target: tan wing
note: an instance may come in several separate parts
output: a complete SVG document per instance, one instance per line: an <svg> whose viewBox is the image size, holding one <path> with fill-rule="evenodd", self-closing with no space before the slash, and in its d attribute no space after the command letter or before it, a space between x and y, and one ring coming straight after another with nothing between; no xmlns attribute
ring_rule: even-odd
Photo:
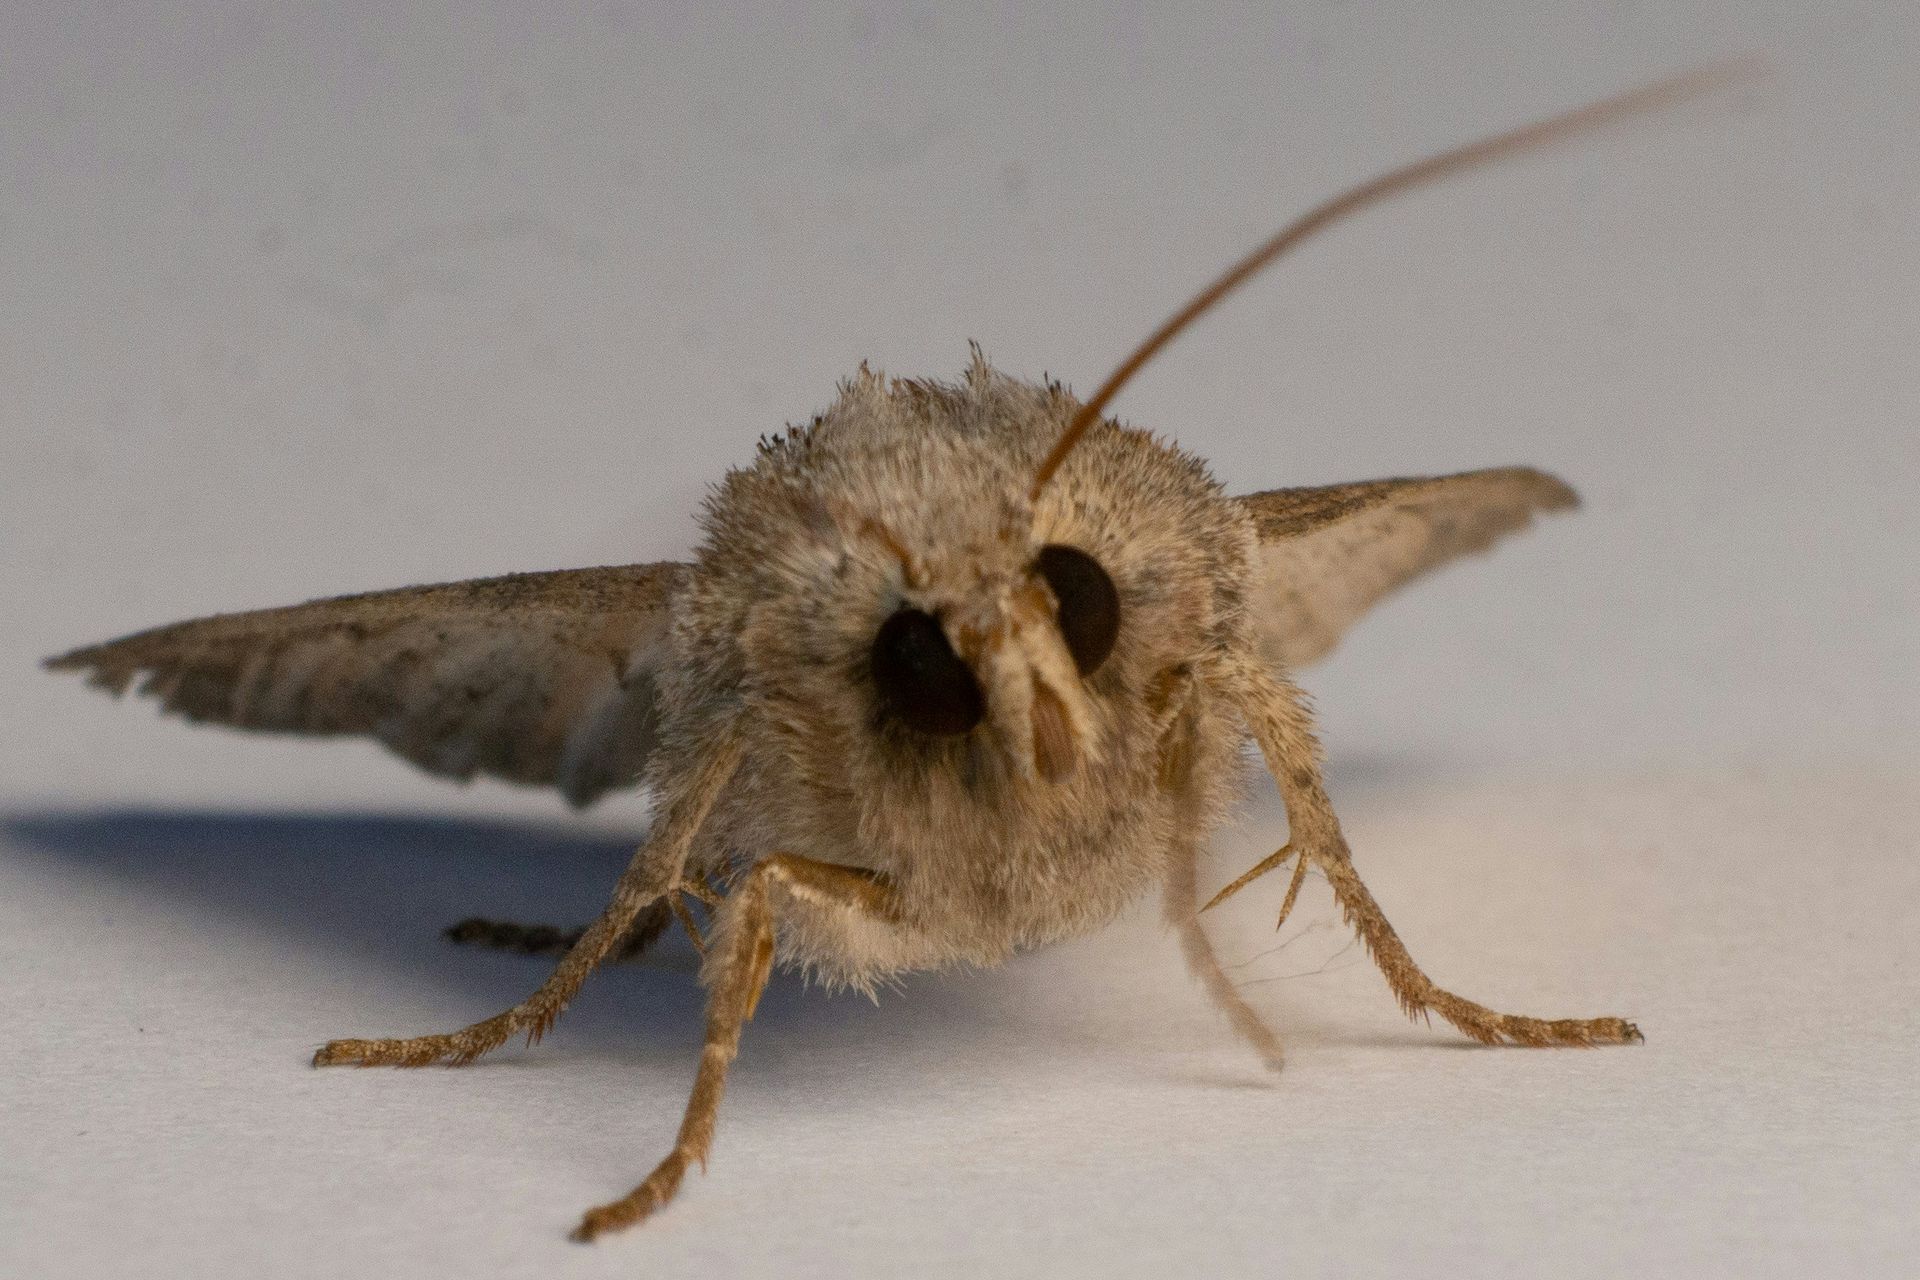
<svg viewBox="0 0 1920 1280"><path fill-rule="evenodd" d="M665 563L526 574L325 599L291 607L217 616L166 626L48 660L51 669L89 671L91 683L121 693L139 675L139 691L189 719L289 734L370 736L431 773L467 781L480 772L519 783L556 786L577 806L636 781L655 740L655 678L666 657L672 599L686 572L684 565Z"/></svg>
<svg viewBox="0 0 1920 1280"><path fill-rule="evenodd" d="M1255 522L1262 542L1255 603L1263 650L1288 668L1304 666L1327 653L1350 625L1377 600L1409 580L1453 558L1486 548L1503 535L1526 527L1534 513L1577 506L1575 491L1554 477L1530 468L1502 468L1431 478L1397 479L1323 487L1274 490L1238 498Z"/></svg>

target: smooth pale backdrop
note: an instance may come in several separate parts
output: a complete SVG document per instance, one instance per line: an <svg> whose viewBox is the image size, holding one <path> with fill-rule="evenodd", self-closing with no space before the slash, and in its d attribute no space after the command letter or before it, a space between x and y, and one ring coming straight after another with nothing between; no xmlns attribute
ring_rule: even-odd
<svg viewBox="0 0 1920 1280"><path fill-rule="evenodd" d="M0 50L0 707L0 1271L17 1275L1624 1275L1912 1274L1920 840L1920 373L1920 20L1909 2L1478 5L843 7L347 4L296 16L275 5L14 6ZM579 1209L626 1189L668 1145L695 1059L700 1007L685 946L595 981L548 1042L458 1073L310 1072L304 1058L329 1035L447 1029L498 1009L539 981L541 963L447 949L436 928L473 911L574 923L594 911L646 816L638 795L575 818L550 796L425 780L366 744L301 744L187 729L34 670L44 654L178 617L419 581L686 554L702 489L785 420L807 417L862 358L897 374L957 374L973 338L1005 369L1090 388L1133 341L1220 265L1305 205L1391 164L1714 57L1767 54L1773 81L1400 202L1318 243L1187 336L1116 407L1204 455L1235 490L1532 461L1577 483L1586 509L1395 599L1308 681L1323 712L1335 798L1376 895L1439 981L1518 1012L1635 1016L1645 1047L1588 1053L1485 1050L1403 1020L1314 883L1286 937L1271 936L1277 881L1221 912L1213 934L1292 1046L1289 1070L1269 1078L1191 990L1153 912L994 973L916 979L878 1005L778 986L749 1033L710 1173L645 1230L586 1250L563 1240ZM1214 884L1274 847L1284 822L1268 783L1217 842Z"/></svg>

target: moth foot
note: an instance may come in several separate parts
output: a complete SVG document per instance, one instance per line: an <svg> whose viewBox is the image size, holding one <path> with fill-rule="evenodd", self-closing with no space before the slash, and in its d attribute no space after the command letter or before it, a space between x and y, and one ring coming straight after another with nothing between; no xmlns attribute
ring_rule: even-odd
<svg viewBox="0 0 1920 1280"><path fill-rule="evenodd" d="M689 1152L677 1148L638 1186L624 1198L588 1210L570 1237L577 1242L590 1242L602 1234L630 1227L645 1220L671 1200L677 1191L689 1162Z"/></svg>
<svg viewBox="0 0 1920 1280"><path fill-rule="evenodd" d="M479 917L469 917L442 930L442 938L457 945L510 952L528 956L563 956L581 937L583 928L564 930L548 924L530 925Z"/></svg>
<svg viewBox="0 0 1920 1280"><path fill-rule="evenodd" d="M399 1039L344 1039L331 1041L316 1052L312 1060L314 1066L376 1066L421 1067L440 1062L456 1066L468 1063L503 1043L517 1028L517 1023L506 1013L454 1033Z"/></svg>
<svg viewBox="0 0 1920 1280"><path fill-rule="evenodd" d="M1642 1043L1645 1039L1634 1023L1617 1017L1547 1020L1517 1015L1501 1014L1447 993L1438 993L1429 1006L1470 1037L1485 1044L1510 1044L1531 1047L1591 1047L1608 1044Z"/></svg>

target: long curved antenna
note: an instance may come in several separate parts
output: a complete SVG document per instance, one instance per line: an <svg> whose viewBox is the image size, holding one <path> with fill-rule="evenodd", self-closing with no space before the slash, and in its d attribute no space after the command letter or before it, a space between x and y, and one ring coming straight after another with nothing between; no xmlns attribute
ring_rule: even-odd
<svg viewBox="0 0 1920 1280"><path fill-rule="evenodd" d="M1068 455L1130 378L1194 321L1283 254L1316 233L1373 204L1445 177L1553 143L1750 78L1762 66L1757 60L1743 59L1714 65L1654 83L1517 129L1441 152L1390 171L1326 201L1289 224L1226 271L1165 322L1113 371L1090 399L1083 404L1037 471L1029 495L1035 500Z"/></svg>

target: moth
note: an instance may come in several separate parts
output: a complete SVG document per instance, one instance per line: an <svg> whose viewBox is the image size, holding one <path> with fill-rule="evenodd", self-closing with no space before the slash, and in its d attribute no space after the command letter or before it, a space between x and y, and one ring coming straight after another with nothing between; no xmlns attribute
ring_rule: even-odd
<svg viewBox="0 0 1920 1280"><path fill-rule="evenodd" d="M1256 742L1286 804L1286 844L1213 896L1214 903L1292 861L1279 916L1283 924L1309 867L1317 868L1408 1015L1435 1013L1478 1042L1529 1045L1625 1044L1641 1037L1623 1018L1547 1019L1501 1013L1436 986L1416 964L1358 875L1324 784L1313 719L1292 674L1325 654L1364 611L1401 584L1577 501L1562 481L1525 467L1229 496L1198 458L1104 413L1135 370L1226 294L1312 233L1388 196L1697 90L1693 77L1655 85L1391 171L1314 209L1243 259L1162 326L1088 399L996 372L979 352L957 382L887 378L864 367L812 421L767 440L708 495L692 562L587 568L391 590L182 622L48 660L118 694L132 684L186 719L278 733L370 736L432 774L555 787L575 806L644 782L653 797L654 823L597 919L576 932L468 920L456 939L562 956L539 990L512 1008L450 1034L331 1041L314 1055L315 1065L467 1064L519 1034L538 1042L597 965L638 953L677 921L699 945L708 997L704 1049L674 1148L630 1193L586 1212L574 1234L582 1240L641 1221L673 1198L690 1164L706 1165L729 1066L775 963L862 990L911 971L1000 963L1014 952L1089 932L1156 889L1194 975L1240 1036L1278 1068L1282 1042L1230 983L1200 923L1199 864L1208 836L1240 788L1242 745Z"/></svg>

